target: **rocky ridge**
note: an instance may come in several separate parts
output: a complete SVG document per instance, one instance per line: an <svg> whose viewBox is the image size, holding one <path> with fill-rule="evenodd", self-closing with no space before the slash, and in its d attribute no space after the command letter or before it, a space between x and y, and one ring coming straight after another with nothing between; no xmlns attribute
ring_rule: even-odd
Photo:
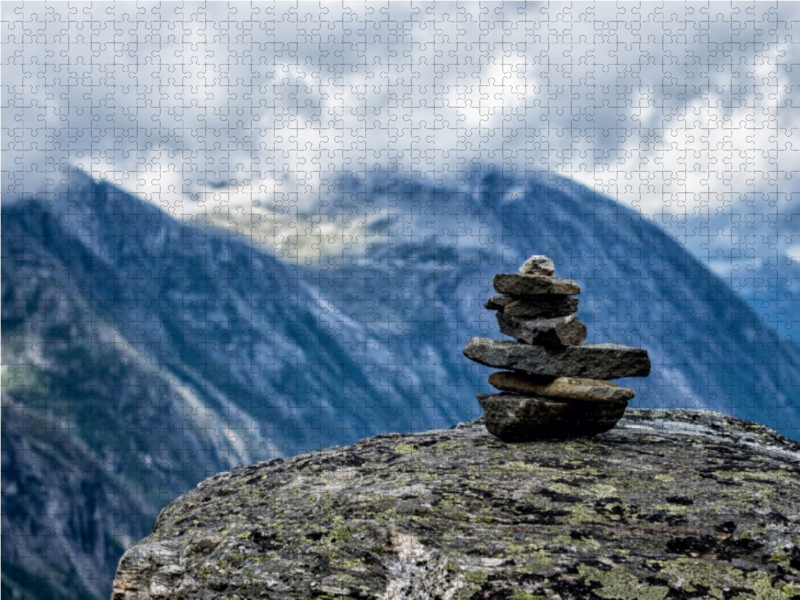
<svg viewBox="0 0 800 600"><path fill-rule="evenodd" d="M706 411L630 409L614 429L593 437L506 444L488 433L480 419L448 429L408 435L389 434L292 458L251 464L212 477L162 511L152 533L125 553L117 569L113 600L216 598L410 598L611 599L651 600L709 598L726 600L800 598L800 445L764 427Z"/></svg>

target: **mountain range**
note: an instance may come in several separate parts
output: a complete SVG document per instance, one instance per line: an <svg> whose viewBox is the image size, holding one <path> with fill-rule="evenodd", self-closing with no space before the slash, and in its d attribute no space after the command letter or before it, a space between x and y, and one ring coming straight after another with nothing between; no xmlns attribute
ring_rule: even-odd
<svg viewBox="0 0 800 600"><path fill-rule="evenodd" d="M149 532L161 508L213 473L259 460L293 455L388 432L411 432L448 427L481 415L475 394L489 392L486 369L465 360L460 351L472 336L500 337L492 312L483 309L495 273L515 270L532 253L554 258L557 276L575 279L583 289L578 315L589 328L589 343L611 342L647 348L654 368L649 378L617 382L637 390L634 406L707 408L765 425L798 440L799 402L792 399L800 379L798 346L775 332L730 287L649 219L569 180L550 174L510 174L491 169L468 172L452 189L412 175L379 173L341 185L314 209L319 219L364 219L365 234L313 259L287 257L251 243L246 236L182 220L115 186L72 170L35 193L2 200L2 593L10 598L109 598L115 566L124 550Z"/></svg>

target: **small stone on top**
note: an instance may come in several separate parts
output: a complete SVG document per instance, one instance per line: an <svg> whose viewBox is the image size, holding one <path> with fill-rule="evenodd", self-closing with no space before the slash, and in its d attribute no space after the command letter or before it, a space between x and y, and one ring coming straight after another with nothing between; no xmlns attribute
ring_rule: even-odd
<svg viewBox="0 0 800 600"><path fill-rule="evenodd" d="M540 255L535 255L527 259L524 264L519 268L519 274L530 275L552 276L555 273L554 264L552 260L546 256Z"/></svg>

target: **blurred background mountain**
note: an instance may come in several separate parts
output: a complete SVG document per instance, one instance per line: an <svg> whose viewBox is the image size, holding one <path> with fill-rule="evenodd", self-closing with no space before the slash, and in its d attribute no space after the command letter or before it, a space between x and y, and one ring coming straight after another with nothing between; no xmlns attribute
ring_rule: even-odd
<svg viewBox="0 0 800 600"><path fill-rule="evenodd" d="M367 182L345 173L314 215L293 214L293 224L339 222L338 234L319 235L314 254L288 242L279 256L254 241L259 238L203 222L187 224L115 186L73 170L35 195L2 199L2 590L4 598L108 598L114 570L123 550L149 532L159 509L209 475L249 462L350 443L371 435L447 427L481 414L474 394L488 392L485 372L460 354L469 337L498 335L493 313L484 309L494 273L515 270L531 253L552 256L559 276L576 279L582 288L579 316L589 328L589 343L611 342L648 348L654 371L644 380L620 380L637 391L633 406L707 408L767 425L798 440L798 347L765 323L767 308L760 313L650 219L566 178L545 174L520 176L489 169L473 171L459 188L437 186L400 172L374 174Z"/></svg>

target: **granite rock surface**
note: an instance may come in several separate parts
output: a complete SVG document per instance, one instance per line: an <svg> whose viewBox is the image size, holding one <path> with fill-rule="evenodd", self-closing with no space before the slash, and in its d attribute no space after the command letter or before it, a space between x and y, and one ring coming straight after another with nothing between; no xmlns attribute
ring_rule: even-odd
<svg viewBox="0 0 800 600"><path fill-rule="evenodd" d="M365 439L356 444L248 465L213 476L162 510L152 533L126 552L117 568L113 599L325 598L402 599L423 598L489 598L569 600L628 599L772 599L800 597L800 445L764 427L708 412L678 410L660 411L633 408L613 430L588 438L507 444L487 433L480 419L451 428L410 435L392 434Z"/></svg>

